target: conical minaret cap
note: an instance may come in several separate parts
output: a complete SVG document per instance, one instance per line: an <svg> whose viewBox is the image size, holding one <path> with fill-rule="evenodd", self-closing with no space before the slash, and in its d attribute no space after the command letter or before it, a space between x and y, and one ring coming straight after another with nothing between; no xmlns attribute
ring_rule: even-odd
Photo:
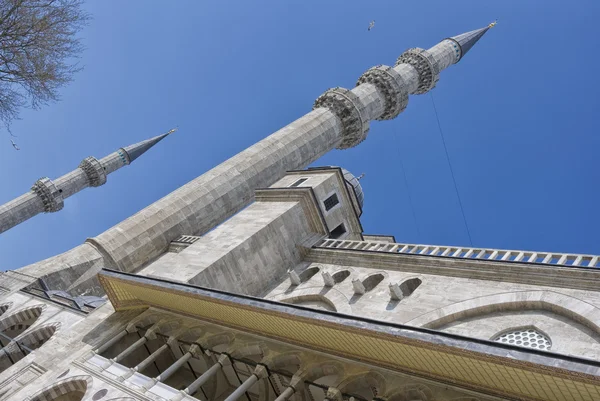
<svg viewBox="0 0 600 401"><path fill-rule="evenodd" d="M129 158L129 162L132 162L151 148L167 136L176 131L176 129L173 129L165 133L141 142L123 148L127 154Z"/></svg>
<svg viewBox="0 0 600 401"><path fill-rule="evenodd" d="M477 42L489 29L495 25L495 22L485 27L471 31L449 38L457 43L460 46L461 54L459 61Z"/></svg>

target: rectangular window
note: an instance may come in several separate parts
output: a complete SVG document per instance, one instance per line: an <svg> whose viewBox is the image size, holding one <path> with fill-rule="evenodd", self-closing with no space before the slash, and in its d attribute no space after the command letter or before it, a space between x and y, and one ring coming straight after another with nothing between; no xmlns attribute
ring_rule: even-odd
<svg viewBox="0 0 600 401"><path fill-rule="evenodd" d="M339 202L337 195L335 193L329 197L326 200L325 198L324 204L326 211L327 211L331 210L334 206L338 204Z"/></svg>
<svg viewBox="0 0 600 401"><path fill-rule="evenodd" d="M290 187L297 187L301 185L303 183L309 179L307 178L302 178L296 181L292 184L291 183Z"/></svg>
<svg viewBox="0 0 600 401"><path fill-rule="evenodd" d="M342 223L335 228L335 229L330 232L330 238L335 239L340 238L342 235L346 233L346 231L345 227L343 223Z"/></svg>

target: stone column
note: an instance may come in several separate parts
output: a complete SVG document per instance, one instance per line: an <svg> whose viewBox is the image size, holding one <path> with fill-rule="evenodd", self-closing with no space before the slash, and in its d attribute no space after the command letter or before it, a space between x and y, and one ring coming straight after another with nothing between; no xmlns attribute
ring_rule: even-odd
<svg viewBox="0 0 600 401"><path fill-rule="evenodd" d="M123 359L130 354L146 343L149 339L145 336L138 339L138 340L123 351L114 358L112 359L114 362L118 362Z"/></svg>
<svg viewBox="0 0 600 401"><path fill-rule="evenodd" d="M268 371L264 365L258 365L252 375L243 383L230 395L224 401L235 401L248 390L256 383L257 383L259 379L263 378L268 377Z"/></svg>
<svg viewBox="0 0 600 401"><path fill-rule="evenodd" d="M220 370L225 366L231 365L231 361L227 355L221 355L217 363L212 366L185 389L182 391L187 394L192 395L199 390L202 385L204 384Z"/></svg>
<svg viewBox="0 0 600 401"><path fill-rule="evenodd" d="M292 387L288 387L274 400L277 401L287 401L289 397L290 397L295 393L295 389Z"/></svg>
<svg viewBox="0 0 600 401"><path fill-rule="evenodd" d="M100 354L102 353L115 344L119 341L129 333L127 330L124 330L120 332L115 336L94 351L95 354Z"/></svg>
<svg viewBox="0 0 600 401"><path fill-rule="evenodd" d="M186 363L192 356L192 353L188 351L180 358L168 368L158 376L155 379L158 381L163 381L167 379Z"/></svg>

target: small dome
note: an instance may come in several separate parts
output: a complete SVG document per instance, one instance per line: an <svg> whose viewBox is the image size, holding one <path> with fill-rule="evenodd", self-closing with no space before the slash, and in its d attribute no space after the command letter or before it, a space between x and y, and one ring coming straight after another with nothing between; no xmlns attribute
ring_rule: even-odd
<svg viewBox="0 0 600 401"><path fill-rule="evenodd" d="M362 187L359 180L351 173L347 169L341 168L342 172L347 183L351 185L354 189L359 205L362 211L364 200L364 195Z"/></svg>

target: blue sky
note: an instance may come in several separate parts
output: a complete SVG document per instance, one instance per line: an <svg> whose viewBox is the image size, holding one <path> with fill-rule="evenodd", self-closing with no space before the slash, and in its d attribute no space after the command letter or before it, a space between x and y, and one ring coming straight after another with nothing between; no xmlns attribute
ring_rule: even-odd
<svg viewBox="0 0 600 401"><path fill-rule="evenodd" d="M479 28L499 17L499 22L460 63L444 71L433 93L474 246L483 247L600 254L600 225L597 110L600 105L598 63L600 3L596 1L446 1L192 1L111 1L91 1L85 6L94 18L82 34L86 48L81 61L85 68L62 93L62 101L36 111L24 111L12 128L21 151L14 151L5 132L0 133L0 204L26 192L35 180L45 175L53 179L73 169L85 156L101 156L179 125L179 130L130 166L111 175L106 185L89 189L67 200L60 213L40 215L0 236L0 269L13 269L65 251L101 232L309 111L315 99L330 86L353 87L358 77L372 65L392 64L407 47L429 48L443 38ZM393 121L372 122L368 139L354 149L330 152L314 165L340 165L357 174L364 173L365 208L362 220L366 233L393 234L399 242L469 246L468 240L429 95L411 96L407 110ZM375 30L366 32L369 20L376 19ZM409 188L404 183L401 164L405 169Z"/></svg>

